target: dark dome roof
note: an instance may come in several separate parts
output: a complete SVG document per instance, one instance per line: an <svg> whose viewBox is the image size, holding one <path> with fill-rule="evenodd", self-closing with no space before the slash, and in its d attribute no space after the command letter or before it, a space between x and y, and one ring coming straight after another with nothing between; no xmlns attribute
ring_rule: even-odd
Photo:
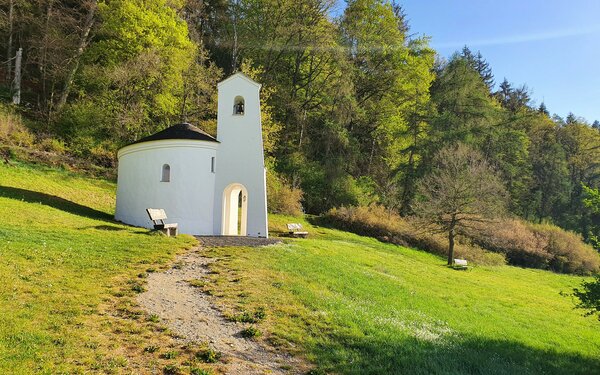
<svg viewBox="0 0 600 375"><path fill-rule="evenodd" d="M215 142L219 143L215 138L197 127L187 123L180 123L172 126L152 135L143 138L130 144L136 144L151 141L175 139L197 140Z"/></svg>

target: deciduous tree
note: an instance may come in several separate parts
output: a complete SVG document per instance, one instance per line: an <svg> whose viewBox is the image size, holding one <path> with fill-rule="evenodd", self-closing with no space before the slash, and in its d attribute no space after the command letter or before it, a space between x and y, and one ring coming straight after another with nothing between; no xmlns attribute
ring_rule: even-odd
<svg viewBox="0 0 600 375"><path fill-rule="evenodd" d="M418 216L435 230L447 233L448 237L448 265L453 264L455 237L474 223L491 220L500 216L504 213L507 193L498 175L485 159L482 154L463 144L443 148L434 158L432 171L421 179L418 185L417 197L413 207Z"/></svg>

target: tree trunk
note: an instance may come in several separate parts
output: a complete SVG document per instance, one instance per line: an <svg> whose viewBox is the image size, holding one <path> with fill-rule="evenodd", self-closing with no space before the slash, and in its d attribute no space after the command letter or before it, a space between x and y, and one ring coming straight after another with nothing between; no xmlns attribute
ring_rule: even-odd
<svg viewBox="0 0 600 375"><path fill-rule="evenodd" d="M7 58L9 61L7 71L7 81L10 85L12 77L12 63L11 59L13 58L12 54L13 42L13 35L14 13L14 0L10 0L9 5L8 26L9 30L8 30L7 53Z"/></svg>
<svg viewBox="0 0 600 375"><path fill-rule="evenodd" d="M22 53L23 49L19 48L17 52L15 66L15 71L13 83L12 87L13 91L12 103L15 105L19 105L21 100L21 73L22 57Z"/></svg>
<svg viewBox="0 0 600 375"><path fill-rule="evenodd" d="M46 10L46 18L44 26L41 60L39 66L41 77L41 101L38 94L38 106L45 115L47 124L49 119L49 115L52 107L52 103L48 101L49 96L47 89L47 60L51 18L53 11L54 2L51 0L48 3Z"/></svg>
<svg viewBox="0 0 600 375"><path fill-rule="evenodd" d="M95 18L95 13L97 6L97 0L93 0L88 13L84 27L83 32L81 36L72 67L67 76L64 87L56 107L56 110L60 110L66 102L70 91L73 80L78 69L81 57L89 41L89 35L93 26Z"/></svg>
<svg viewBox="0 0 600 375"><path fill-rule="evenodd" d="M448 240L449 240L448 253L448 264L450 267L453 263L454 246L455 230L453 225L449 231Z"/></svg>
<svg viewBox="0 0 600 375"><path fill-rule="evenodd" d="M239 4L239 0L233 2L232 7L232 17L233 35L232 58L231 65L232 73L237 72L238 68L238 60L239 56L238 45L238 32L237 28L238 18Z"/></svg>

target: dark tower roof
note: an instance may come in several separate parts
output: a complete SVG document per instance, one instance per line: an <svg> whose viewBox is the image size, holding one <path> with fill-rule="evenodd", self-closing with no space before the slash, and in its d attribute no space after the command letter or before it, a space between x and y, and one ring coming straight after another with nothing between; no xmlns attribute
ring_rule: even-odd
<svg viewBox="0 0 600 375"><path fill-rule="evenodd" d="M213 137L199 128L188 123L180 123L172 126L152 135L143 138L130 144L136 144L151 141L175 139L196 140L215 142L219 142Z"/></svg>

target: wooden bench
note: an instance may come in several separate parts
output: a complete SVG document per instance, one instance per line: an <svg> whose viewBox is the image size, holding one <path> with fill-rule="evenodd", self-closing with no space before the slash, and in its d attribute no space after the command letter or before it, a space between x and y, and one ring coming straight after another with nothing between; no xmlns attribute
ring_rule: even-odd
<svg viewBox="0 0 600 375"><path fill-rule="evenodd" d="M149 216L153 223L155 230L160 230L168 236L172 235L177 236L178 232L178 224L176 223L167 224L163 221L167 219L166 213L164 209L158 209L148 208L146 210Z"/></svg>
<svg viewBox="0 0 600 375"><path fill-rule="evenodd" d="M288 223L287 226L289 233L290 236L295 237L300 237L304 238L308 236L308 232L307 231L303 231L302 225L298 223Z"/></svg>
<svg viewBox="0 0 600 375"><path fill-rule="evenodd" d="M468 264L467 260L463 259L454 259L454 268L459 269L466 269L468 268Z"/></svg>

